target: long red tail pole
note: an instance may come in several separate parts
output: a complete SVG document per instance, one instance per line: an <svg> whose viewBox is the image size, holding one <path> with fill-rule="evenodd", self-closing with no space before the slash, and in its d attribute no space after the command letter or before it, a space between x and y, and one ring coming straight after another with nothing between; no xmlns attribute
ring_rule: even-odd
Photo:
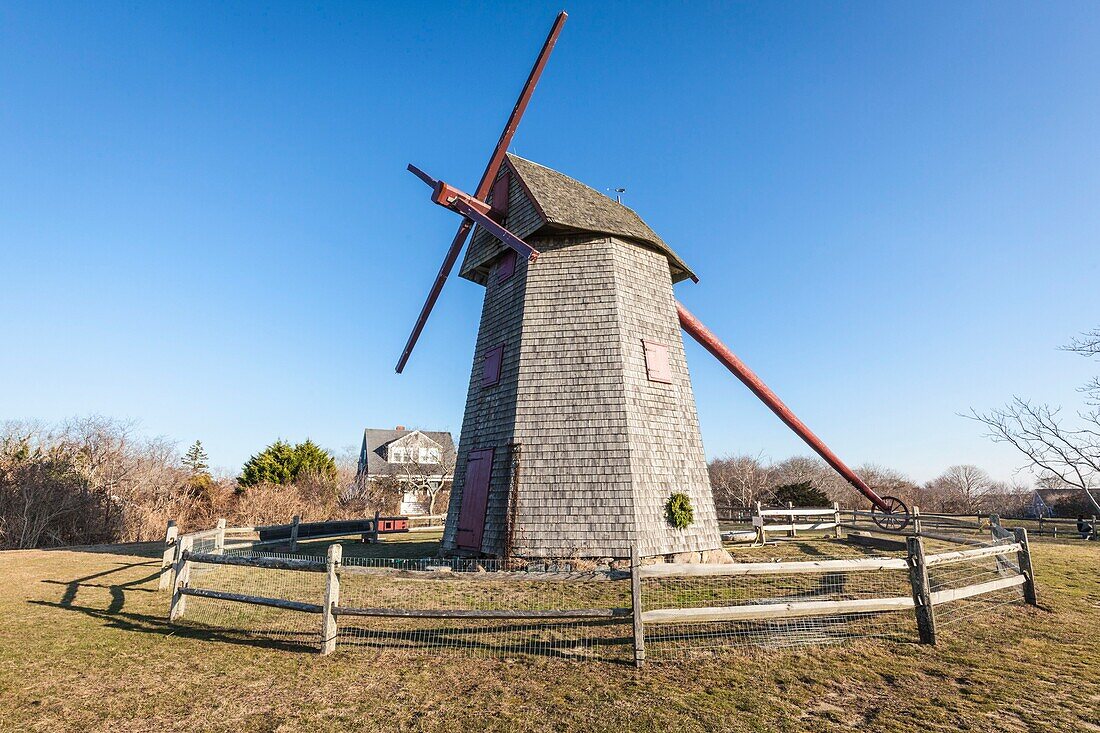
<svg viewBox="0 0 1100 733"><path fill-rule="evenodd" d="M516 130L567 18L567 14L563 10L556 18L509 117L474 194L474 198L484 200L491 188ZM396 366L396 372L402 372L465 242L474 223L464 217L458 228L420 314Z"/></svg>
<svg viewBox="0 0 1100 733"><path fill-rule="evenodd" d="M720 341L709 329L681 304L677 301L677 311L681 327L725 366L757 396L775 414L811 448L846 480L880 509L890 514L890 506L857 475L810 430L753 371Z"/></svg>

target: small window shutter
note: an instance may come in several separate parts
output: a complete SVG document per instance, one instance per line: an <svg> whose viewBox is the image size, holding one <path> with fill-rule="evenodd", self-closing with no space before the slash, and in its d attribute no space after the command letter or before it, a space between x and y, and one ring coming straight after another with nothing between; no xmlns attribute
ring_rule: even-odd
<svg viewBox="0 0 1100 733"><path fill-rule="evenodd" d="M482 387L492 386L498 383L500 377L502 357L504 345L500 344L489 351L485 356L483 360L482 378L481 383Z"/></svg>
<svg viewBox="0 0 1100 733"><path fill-rule="evenodd" d="M515 270L517 253L513 250L509 249L505 253L500 262L498 269L498 282L502 282L513 276Z"/></svg>
<svg viewBox="0 0 1100 733"><path fill-rule="evenodd" d="M668 346L657 342L642 340L645 357L647 376L650 381L671 384L673 380L670 367Z"/></svg>
<svg viewBox="0 0 1100 733"><path fill-rule="evenodd" d="M507 214L508 208L508 198L510 175L506 170L496 180L492 188L490 206L490 217L499 223L503 222Z"/></svg>

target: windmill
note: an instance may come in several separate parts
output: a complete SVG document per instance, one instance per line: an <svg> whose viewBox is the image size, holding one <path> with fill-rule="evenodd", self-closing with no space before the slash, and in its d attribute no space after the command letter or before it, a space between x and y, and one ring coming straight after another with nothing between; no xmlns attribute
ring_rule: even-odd
<svg viewBox="0 0 1100 733"><path fill-rule="evenodd" d="M872 502L872 514L881 527L903 529L909 522L908 508L897 498L879 496L806 427L759 378L673 296L673 283L697 278L688 265L632 210L564 174L506 152L567 17L563 11L555 20L479 182L471 195L410 165L409 170L432 188L431 201L460 215L462 220L395 369L402 373L446 280L474 230L458 275L485 286L486 292L476 345L443 546L448 553L540 557L625 557L633 544L642 555L718 561L724 559L680 329L688 333L721 362L835 470ZM694 522L674 527L665 512L672 495L682 493L693 508Z"/></svg>

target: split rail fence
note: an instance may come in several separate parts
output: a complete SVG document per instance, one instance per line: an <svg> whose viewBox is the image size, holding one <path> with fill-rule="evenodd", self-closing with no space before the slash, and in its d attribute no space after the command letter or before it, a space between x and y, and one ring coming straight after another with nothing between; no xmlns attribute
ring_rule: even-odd
<svg viewBox="0 0 1100 733"><path fill-rule="evenodd" d="M1027 532L994 525L989 542L959 540L941 552L927 553L924 537L907 536L905 556L723 564L641 564L635 550L629 566L614 568L577 561L516 563L498 560L449 559L393 560L344 556L343 545L330 544L325 557L245 550L239 537L256 534L256 528L229 528L220 523L215 529L176 537L171 570L170 620L277 640L327 653L343 648L459 650L488 656L527 653L575 658L617 659L641 666L645 660L673 659L693 652L743 645L774 647L835 643L851 638L914 639L933 645L942 629L1005 603L1036 602Z"/></svg>

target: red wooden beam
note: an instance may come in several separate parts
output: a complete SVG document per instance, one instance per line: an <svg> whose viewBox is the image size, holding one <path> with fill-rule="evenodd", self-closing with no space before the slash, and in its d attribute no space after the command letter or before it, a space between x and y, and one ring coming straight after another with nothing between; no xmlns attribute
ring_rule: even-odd
<svg viewBox="0 0 1100 733"><path fill-rule="evenodd" d="M516 130L556 43L567 16L563 10L556 18L488 162L474 195L475 199L484 200L488 194ZM396 367L398 373L402 372L447 279L472 227L472 221L464 218L456 233Z"/></svg>
<svg viewBox="0 0 1100 733"><path fill-rule="evenodd" d="M812 449L854 487L867 497L873 504L887 514L891 514L894 509L857 475L810 430L751 369L731 351L700 321L681 304L676 302L677 312L682 328L724 365Z"/></svg>
<svg viewBox="0 0 1100 733"><path fill-rule="evenodd" d="M440 180L435 179L410 163L408 169L433 188L432 202L456 212L480 226L504 244L532 262L539 256L539 252L490 217L491 209L490 204L472 197L464 192Z"/></svg>

